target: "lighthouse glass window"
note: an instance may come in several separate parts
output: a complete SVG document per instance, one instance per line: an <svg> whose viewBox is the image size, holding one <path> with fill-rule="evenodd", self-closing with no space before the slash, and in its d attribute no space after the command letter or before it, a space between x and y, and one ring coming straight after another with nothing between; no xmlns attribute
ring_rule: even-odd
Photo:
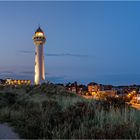
<svg viewBox="0 0 140 140"><path fill-rule="evenodd" d="M43 33L41 32L37 32L36 35L39 36L43 36Z"/></svg>

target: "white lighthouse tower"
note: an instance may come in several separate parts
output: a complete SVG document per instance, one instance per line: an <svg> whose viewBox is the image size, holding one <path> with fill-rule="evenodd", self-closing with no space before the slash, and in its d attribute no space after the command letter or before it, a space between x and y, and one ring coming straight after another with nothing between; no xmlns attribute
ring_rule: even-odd
<svg viewBox="0 0 140 140"><path fill-rule="evenodd" d="M45 79L45 74L44 59L44 48L43 44L44 45L46 41L46 38L42 29L39 27L36 31L34 37L33 35L34 44L36 45L35 56L35 74L34 81L35 85L41 84Z"/></svg>

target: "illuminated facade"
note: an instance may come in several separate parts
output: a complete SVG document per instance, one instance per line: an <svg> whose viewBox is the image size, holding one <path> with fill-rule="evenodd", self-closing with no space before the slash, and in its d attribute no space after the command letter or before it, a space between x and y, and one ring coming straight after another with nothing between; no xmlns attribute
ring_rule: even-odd
<svg viewBox="0 0 140 140"><path fill-rule="evenodd" d="M99 85L96 83L92 82L88 84L88 91L89 93L96 92L100 90L100 85Z"/></svg>
<svg viewBox="0 0 140 140"><path fill-rule="evenodd" d="M30 85L31 83L31 81L29 80L24 80L10 79L6 79L6 84L9 85Z"/></svg>
<svg viewBox="0 0 140 140"><path fill-rule="evenodd" d="M45 73L44 58L44 48L43 44L44 45L46 41L46 38L42 29L39 27L36 31L34 37L33 35L34 44L36 45L35 58L35 72L34 81L35 85L41 84L45 79Z"/></svg>

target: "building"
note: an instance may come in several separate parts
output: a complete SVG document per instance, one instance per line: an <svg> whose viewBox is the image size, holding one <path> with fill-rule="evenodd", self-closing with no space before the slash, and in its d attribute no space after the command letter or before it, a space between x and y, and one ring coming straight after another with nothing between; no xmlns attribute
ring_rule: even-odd
<svg viewBox="0 0 140 140"><path fill-rule="evenodd" d="M140 104L140 94L137 94L136 97L136 103Z"/></svg>
<svg viewBox="0 0 140 140"><path fill-rule="evenodd" d="M100 90L112 90L113 88L113 86L111 85L104 85L100 84Z"/></svg>
<svg viewBox="0 0 140 140"><path fill-rule="evenodd" d="M114 86L110 85L106 85L98 84L94 82L92 82L88 84L88 93L87 91L86 95L91 95L95 97L95 98L98 97L100 97L98 98L105 96L103 97L108 97L106 96L111 97L115 97L116 93L117 95L117 90L114 90L112 87Z"/></svg>
<svg viewBox="0 0 140 140"><path fill-rule="evenodd" d="M87 86L80 84L82 85L78 85L77 93L79 94L83 94L87 92Z"/></svg>
<svg viewBox="0 0 140 140"><path fill-rule="evenodd" d="M46 38L42 29L39 27L36 31L34 36L33 37L34 43L36 47L35 54L35 72L34 81L35 85L41 84L45 79L45 73L44 58L44 45L46 41Z"/></svg>
<svg viewBox="0 0 140 140"><path fill-rule="evenodd" d="M115 90L101 90L103 91L98 91L97 94L100 98L100 96L104 97L102 96L107 97L115 97L117 95L117 91Z"/></svg>
<svg viewBox="0 0 140 140"><path fill-rule="evenodd" d="M140 104L140 91L134 93L134 91L133 91L126 96L129 96L127 97L132 96L131 101L130 99L130 103L133 103L131 104L135 103Z"/></svg>
<svg viewBox="0 0 140 140"><path fill-rule="evenodd" d="M6 79L6 84L9 85L30 85L31 83L31 81L29 80L21 80L17 79L19 80L15 79Z"/></svg>
<svg viewBox="0 0 140 140"><path fill-rule="evenodd" d="M77 82L73 82L75 83L69 83L65 86L67 91L74 92L78 94L83 94L86 90L87 92L87 87L84 85L78 85Z"/></svg>
<svg viewBox="0 0 140 140"><path fill-rule="evenodd" d="M73 82L75 83L69 83L66 85L66 89L69 91L77 93L77 82Z"/></svg>
<svg viewBox="0 0 140 140"><path fill-rule="evenodd" d="M88 84L88 91L89 93L96 92L100 90L100 85L96 83L92 82Z"/></svg>
<svg viewBox="0 0 140 140"><path fill-rule="evenodd" d="M7 80L1 79L0 80L0 85L5 85L6 81Z"/></svg>

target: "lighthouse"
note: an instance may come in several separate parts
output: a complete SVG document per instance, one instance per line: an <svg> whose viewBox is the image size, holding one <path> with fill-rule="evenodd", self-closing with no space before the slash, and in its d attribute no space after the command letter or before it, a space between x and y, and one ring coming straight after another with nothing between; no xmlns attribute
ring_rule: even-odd
<svg viewBox="0 0 140 140"><path fill-rule="evenodd" d="M35 85L38 85L42 83L45 79L45 73L44 58L44 45L46 41L46 38L43 31L39 26L37 30L36 30L34 35L33 38L35 46L35 70L34 81Z"/></svg>

